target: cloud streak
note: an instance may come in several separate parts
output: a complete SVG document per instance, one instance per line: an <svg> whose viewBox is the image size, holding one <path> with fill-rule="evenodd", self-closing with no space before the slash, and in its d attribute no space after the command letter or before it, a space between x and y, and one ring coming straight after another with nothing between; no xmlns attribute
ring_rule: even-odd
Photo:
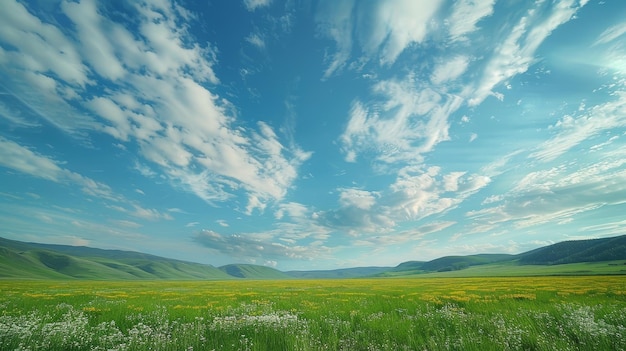
<svg viewBox="0 0 626 351"><path fill-rule="evenodd" d="M243 235L225 235L209 230L202 230L193 237L194 241L201 245L217 252L238 258L250 260L259 259L282 259L307 260L323 258L327 255L328 250L323 247L308 246L288 245L281 243L268 241L260 239L255 239L253 235L249 234Z"/></svg>

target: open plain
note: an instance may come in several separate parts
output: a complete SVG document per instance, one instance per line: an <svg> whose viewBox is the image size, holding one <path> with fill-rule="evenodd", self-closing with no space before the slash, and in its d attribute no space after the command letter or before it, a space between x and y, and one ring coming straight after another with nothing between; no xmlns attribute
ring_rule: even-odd
<svg viewBox="0 0 626 351"><path fill-rule="evenodd" d="M626 279L622 276L573 276L567 277L441 278L312 280L202 281L28 281L6 280L0 282L0 349L7 350L421 350L626 350Z"/></svg>

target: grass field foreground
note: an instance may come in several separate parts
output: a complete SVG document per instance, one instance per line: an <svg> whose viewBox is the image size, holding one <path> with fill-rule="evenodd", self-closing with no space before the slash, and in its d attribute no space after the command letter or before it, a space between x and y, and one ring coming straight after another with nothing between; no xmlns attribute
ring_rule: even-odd
<svg viewBox="0 0 626 351"><path fill-rule="evenodd" d="M176 282L168 281L133 282L87 281L0 281L0 350L345 350L626 350L626 276L590 276L585 277L467 278L316 280Z"/></svg>

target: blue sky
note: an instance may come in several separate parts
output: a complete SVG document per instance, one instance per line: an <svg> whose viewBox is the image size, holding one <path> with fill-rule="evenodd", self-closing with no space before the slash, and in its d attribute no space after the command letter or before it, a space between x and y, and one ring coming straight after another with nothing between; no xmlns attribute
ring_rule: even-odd
<svg viewBox="0 0 626 351"><path fill-rule="evenodd" d="M626 231L626 1L563 1L427 0L362 1L308 0L179 1L151 0L120 2L99 1L5 0L0 7L0 236L17 240L131 250L217 265L239 262L267 265L283 270L399 264L404 261L480 253L518 253L562 240L616 236Z"/></svg>

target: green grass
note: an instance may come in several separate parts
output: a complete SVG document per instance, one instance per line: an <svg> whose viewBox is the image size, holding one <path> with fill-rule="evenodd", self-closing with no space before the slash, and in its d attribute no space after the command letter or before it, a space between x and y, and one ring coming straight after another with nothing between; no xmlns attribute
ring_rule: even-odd
<svg viewBox="0 0 626 351"><path fill-rule="evenodd" d="M563 275L626 275L626 261L620 260L618 261L577 263L554 265L519 265L515 262L495 263L468 267L464 269L451 271L439 272L426 272L422 270L409 270L393 272L385 272L380 276L393 277L469 277L515 277L532 276Z"/></svg>
<svg viewBox="0 0 626 351"><path fill-rule="evenodd" d="M367 350L625 350L626 343L626 279L621 276L579 276L575 277L367 279L334 280L176 281L109 282L99 281L0 281L0 349L9 350Z"/></svg>

